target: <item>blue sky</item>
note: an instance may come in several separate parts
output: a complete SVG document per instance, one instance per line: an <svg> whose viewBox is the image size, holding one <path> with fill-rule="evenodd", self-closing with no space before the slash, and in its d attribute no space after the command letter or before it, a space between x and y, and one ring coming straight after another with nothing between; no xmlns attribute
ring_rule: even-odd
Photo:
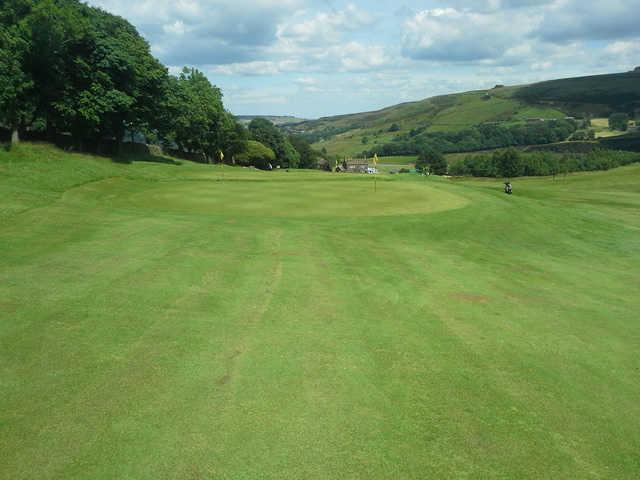
<svg viewBox="0 0 640 480"><path fill-rule="evenodd" d="M203 71L224 93L226 107L236 114L293 115L308 118L370 110L440 94L490 87L498 83L516 84L561 77L629 70L640 64L640 0L474 0L379 1L351 0L89 0L91 4L127 18L149 40L154 54L175 72L184 65L194 66Z"/></svg>

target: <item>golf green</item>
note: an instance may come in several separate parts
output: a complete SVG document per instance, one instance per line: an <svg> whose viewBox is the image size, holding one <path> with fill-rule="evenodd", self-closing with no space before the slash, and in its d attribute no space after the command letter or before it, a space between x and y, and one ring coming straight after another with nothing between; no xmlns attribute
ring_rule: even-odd
<svg viewBox="0 0 640 480"><path fill-rule="evenodd" d="M171 165L143 162L125 165L98 158L68 154L43 145L23 145L0 158L0 479L37 479L478 478L636 479L640 471L640 165L599 173L515 180L513 197L504 195L499 180L454 180L411 175L379 176L375 192L373 177L312 172L266 171L193 164Z"/></svg>

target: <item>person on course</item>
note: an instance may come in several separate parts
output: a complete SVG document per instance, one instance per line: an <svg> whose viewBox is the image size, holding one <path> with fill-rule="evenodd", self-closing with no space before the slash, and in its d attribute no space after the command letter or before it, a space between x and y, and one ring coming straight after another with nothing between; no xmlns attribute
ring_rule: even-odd
<svg viewBox="0 0 640 480"><path fill-rule="evenodd" d="M510 181L506 181L508 182L505 182L505 189L504 189L506 194L511 195L513 190Z"/></svg>

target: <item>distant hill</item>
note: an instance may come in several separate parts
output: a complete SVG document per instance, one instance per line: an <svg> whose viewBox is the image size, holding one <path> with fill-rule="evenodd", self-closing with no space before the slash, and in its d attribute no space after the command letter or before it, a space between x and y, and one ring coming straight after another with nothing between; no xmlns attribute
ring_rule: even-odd
<svg viewBox="0 0 640 480"><path fill-rule="evenodd" d="M525 86L517 90L515 97L525 102L556 107L577 116L588 114L595 116L606 116L616 111L623 111L631 113L640 108L640 69L620 74L609 74L547 81Z"/></svg>
<svg viewBox="0 0 640 480"><path fill-rule="evenodd" d="M433 132L456 132L482 124L516 125L534 121L560 119L570 116L580 117L585 114L596 116L606 116L614 111L627 111L631 114L640 107L640 71L556 80L521 86L497 86L491 89L433 97L419 101L400 104L376 111L322 118L286 126L289 131L305 135L317 149L325 149L329 154L356 155L365 150L370 150L398 139Z"/></svg>
<svg viewBox="0 0 640 480"><path fill-rule="evenodd" d="M300 123L307 121L304 119L298 118L291 116L272 116L250 115L239 115L235 117L241 124L247 125L255 118L262 118L266 119L270 121L277 126L281 126Z"/></svg>

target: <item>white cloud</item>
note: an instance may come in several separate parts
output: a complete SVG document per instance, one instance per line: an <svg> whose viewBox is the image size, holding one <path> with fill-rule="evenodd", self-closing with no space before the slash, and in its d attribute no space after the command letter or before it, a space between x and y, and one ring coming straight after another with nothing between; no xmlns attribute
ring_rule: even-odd
<svg viewBox="0 0 640 480"><path fill-rule="evenodd" d="M609 54L618 55L629 55L636 54L640 53L640 41L617 41L609 44L605 49L605 53Z"/></svg>
<svg viewBox="0 0 640 480"><path fill-rule="evenodd" d="M279 24L302 5L302 0L145 0L132 2L128 0L89 0L92 5L102 7L113 13L121 15L133 22L150 42L154 53L167 63L196 65L221 64L260 60L264 57L264 49L276 43Z"/></svg>
<svg viewBox="0 0 640 480"><path fill-rule="evenodd" d="M345 9L338 11L316 13L313 17L306 19L295 19L280 26L278 33L279 37L292 40L299 44L303 43L324 44L333 44L339 42L343 36L345 32L350 32L358 30L373 23L375 18L365 11L352 4L348 4Z"/></svg>
<svg viewBox="0 0 640 480"><path fill-rule="evenodd" d="M496 12L492 14L451 8L444 8L420 11L405 22L405 34L403 40L403 51L404 55L415 60L431 60L455 62L465 62L500 59L509 50L514 48L533 27L537 21L536 17L519 13Z"/></svg>
<svg viewBox="0 0 640 480"><path fill-rule="evenodd" d="M339 70L349 72L374 70L382 67L389 66L392 60L386 53L385 48L379 45L366 45L356 42L349 42L348 44L335 47L330 50L329 54L339 59Z"/></svg>
<svg viewBox="0 0 640 480"><path fill-rule="evenodd" d="M578 39L586 40L615 39L640 36L640 0L610 0L604 1L566 0L557 0L548 8L544 9L544 17L539 27L535 32L536 36L546 40L560 43Z"/></svg>
<svg viewBox="0 0 640 480"><path fill-rule="evenodd" d="M282 73L298 71L300 68L296 60L283 60L281 61L256 61L213 66L208 70L212 73L222 75L262 76L267 75L277 75Z"/></svg>
<svg viewBox="0 0 640 480"><path fill-rule="evenodd" d="M183 21L177 20L171 24L167 24L163 26L163 31L168 34L176 35L180 36L185 34L188 31Z"/></svg>

